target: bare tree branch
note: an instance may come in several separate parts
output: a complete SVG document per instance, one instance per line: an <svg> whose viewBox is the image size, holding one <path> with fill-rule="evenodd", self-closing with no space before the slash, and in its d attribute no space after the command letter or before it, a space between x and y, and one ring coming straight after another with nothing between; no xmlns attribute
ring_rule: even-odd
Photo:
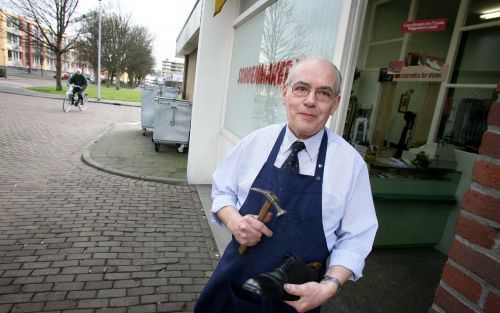
<svg viewBox="0 0 500 313"><path fill-rule="evenodd" d="M29 36L31 40L38 43L43 47L53 52L56 58L56 78L57 90L62 90L61 81L62 55L73 49L76 38L75 36L69 36L68 31L71 26L81 21L84 16L76 16L79 0L7 0L7 5L12 11L30 21L22 30ZM32 22L32 26L28 25Z"/></svg>

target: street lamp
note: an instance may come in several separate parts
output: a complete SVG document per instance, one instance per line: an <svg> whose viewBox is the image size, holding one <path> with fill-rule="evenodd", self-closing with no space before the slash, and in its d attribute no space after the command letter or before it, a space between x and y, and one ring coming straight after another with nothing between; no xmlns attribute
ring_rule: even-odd
<svg viewBox="0 0 500 313"><path fill-rule="evenodd" d="M99 13L98 32L98 72L97 79L98 87L97 100L100 101L101 95L101 47L101 0L99 0Z"/></svg>

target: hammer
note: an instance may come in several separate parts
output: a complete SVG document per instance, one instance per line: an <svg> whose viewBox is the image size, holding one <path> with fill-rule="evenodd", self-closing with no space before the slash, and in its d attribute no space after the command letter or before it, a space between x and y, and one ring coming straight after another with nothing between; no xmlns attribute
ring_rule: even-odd
<svg viewBox="0 0 500 313"><path fill-rule="evenodd" d="M255 188L250 188L250 190L258 192L262 194L266 197L266 201L261 208L257 219L262 222L266 216L271 206L275 206L277 213L276 215L278 218L286 213L284 209L280 207L278 198L273 192L259 188ZM248 246L241 244L239 248L239 254L242 255L246 253Z"/></svg>

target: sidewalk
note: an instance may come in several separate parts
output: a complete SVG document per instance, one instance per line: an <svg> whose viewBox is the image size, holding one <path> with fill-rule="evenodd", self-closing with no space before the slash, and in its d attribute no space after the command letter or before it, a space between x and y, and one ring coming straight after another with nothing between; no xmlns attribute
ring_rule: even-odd
<svg viewBox="0 0 500 313"><path fill-rule="evenodd" d="M187 179L186 175L187 165L187 153L178 153L176 145L160 145L160 150L156 152L151 138L153 133L149 132L143 135L140 123L134 122L119 124L113 125L94 143L82 155L82 159L85 163L107 172L127 177L151 181L173 184L182 184L187 185Z"/></svg>

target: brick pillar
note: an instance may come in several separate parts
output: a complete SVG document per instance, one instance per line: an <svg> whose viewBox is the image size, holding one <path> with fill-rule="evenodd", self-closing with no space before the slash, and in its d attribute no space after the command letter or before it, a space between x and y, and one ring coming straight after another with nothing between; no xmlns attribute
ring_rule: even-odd
<svg viewBox="0 0 500 313"><path fill-rule="evenodd" d="M442 278L435 292L434 303L428 312L433 313L500 313L500 237L499 233L500 225L500 101L497 97L497 101L492 104L488 118L488 129L483 135L482 142L479 150L480 156L473 166L471 188L465 193L461 203L462 210L456 224L455 237L448 255L449 258L443 269ZM497 86L497 94L500 94L500 82Z"/></svg>

